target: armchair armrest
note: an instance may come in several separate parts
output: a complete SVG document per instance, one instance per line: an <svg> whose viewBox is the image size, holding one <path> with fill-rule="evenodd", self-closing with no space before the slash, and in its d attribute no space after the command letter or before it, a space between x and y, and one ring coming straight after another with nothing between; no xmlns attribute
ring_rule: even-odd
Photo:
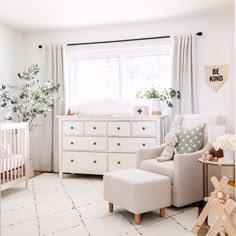
<svg viewBox="0 0 236 236"><path fill-rule="evenodd" d="M174 159L174 161L178 161L176 162L183 160L183 158L187 158L196 159L196 160L201 157L202 153L204 149L202 149L195 152L191 153L178 154L175 154Z"/></svg>
<svg viewBox="0 0 236 236"><path fill-rule="evenodd" d="M203 186L202 188L203 181L202 170L202 166L198 161L198 160L201 156L203 151L203 149L192 153L180 154L176 154L174 157L174 183L175 201L174 205L177 206L181 206L196 202L201 200L203 195Z"/></svg>
<svg viewBox="0 0 236 236"><path fill-rule="evenodd" d="M203 149L200 150L192 153L179 154L175 154L174 159L174 167L175 173L174 171L175 177L175 179L178 184L182 184L181 180L186 179L191 176L194 175L196 169L195 168L200 166L201 168L201 164L198 161L198 160L201 156L203 151Z"/></svg>
<svg viewBox="0 0 236 236"><path fill-rule="evenodd" d="M164 144L158 146L145 148L138 149L136 153L136 167L139 168L140 168L140 164L143 160L152 159L153 159L159 156L163 150L166 146L165 142Z"/></svg>

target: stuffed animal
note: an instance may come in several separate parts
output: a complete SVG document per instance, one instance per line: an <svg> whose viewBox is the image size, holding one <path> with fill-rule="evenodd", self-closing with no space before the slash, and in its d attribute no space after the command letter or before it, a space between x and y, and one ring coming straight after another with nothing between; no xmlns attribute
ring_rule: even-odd
<svg viewBox="0 0 236 236"><path fill-rule="evenodd" d="M210 146L207 146L204 150L202 154L202 159L206 161L206 160L209 161L218 161L218 159L223 157L223 150L220 149L216 151L212 145L208 145Z"/></svg>
<svg viewBox="0 0 236 236"><path fill-rule="evenodd" d="M173 133L169 133L165 136L164 140L167 145L162 152L160 156L156 158L159 161L166 161L170 160L175 156L173 155L177 152L175 147L178 142L178 140L175 134Z"/></svg>

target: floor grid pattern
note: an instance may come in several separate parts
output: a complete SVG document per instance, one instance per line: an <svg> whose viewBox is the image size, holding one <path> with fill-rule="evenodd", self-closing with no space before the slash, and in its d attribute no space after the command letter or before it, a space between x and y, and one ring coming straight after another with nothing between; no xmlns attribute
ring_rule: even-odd
<svg viewBox="0 0 236 236"><path fill-rule="evenodd" d="M166 209L166 214L165 218L159 218L159 210L147 213L143 215L141 225L134 225L134 215L124 209L115 206L114 212L108 213L108 204L103 199L103 182L101 176L76 175L64 175L63 180L59 179L58 174L45 173L31 179L28 184L28 189L26 189L24 183L2 192L1 207L1 235L4 236L103 236L153 236L163 235L172 236L183 236L192 235L190 231L197 218L198 212L198 207L190 206L183 208L178 208L170 207Z"/></svg>

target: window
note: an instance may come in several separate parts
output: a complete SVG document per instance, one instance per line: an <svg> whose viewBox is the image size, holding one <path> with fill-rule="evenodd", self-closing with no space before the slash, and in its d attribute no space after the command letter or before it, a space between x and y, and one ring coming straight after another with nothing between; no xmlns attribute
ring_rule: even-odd
<svg viewBox="0 0 236 236"><path fill-rule="evenodd" d="M121 62L122 64L122 72L121 76L122 88L122 98L127 99L133 99L135 96L137 90L141 88L149 87L154 86L166 87L170 87L170 82L171 60L170 55L164 55L157 55L132 57L122 58Z"/></svg>
<svg viewBox="0 0 236 236"><path fill-rule="evenodd" d="M76 60L74 70L75 76L73 82L73 96L76 97L76 100L86 100L93 99L97 100L104 99L115 99L119 98L119 58L101 58L103 59L97 58L99 59L88 59Z"/></svg>
<svg viewBox="0 0 236 236"><path fill-rule="evenodd" d="M164 46L138 47L131 47L106 49L74 51L69 52L69 75L66 81L67 106L74 107L78 106L82 104L96 103L133 100L138 89L153 86L170 87L171 59L170 48L169 44Z"/></svg>

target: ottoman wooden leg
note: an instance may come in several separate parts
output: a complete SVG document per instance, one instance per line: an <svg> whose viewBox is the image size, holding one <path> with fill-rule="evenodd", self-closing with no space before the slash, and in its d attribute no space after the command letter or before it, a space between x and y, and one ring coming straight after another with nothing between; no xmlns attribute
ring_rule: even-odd
<svg viewBox="0 0 236 236"><path fill-rule="evenodd" d="M135 214L135 224L140 225L141 221L141 215L139 214Z"/></svg>
<svg viewBox="0 0 236 236"><path fill-rule="evenodd" d="M160 217L163 218L165 217L165 208L161 208L160 211Z"/></svg>
<svg viewBox="0 0 236 236"><path fill-rule="evenodd" d="M109 212L113 212L113 204L109 202Z"/></svg>

